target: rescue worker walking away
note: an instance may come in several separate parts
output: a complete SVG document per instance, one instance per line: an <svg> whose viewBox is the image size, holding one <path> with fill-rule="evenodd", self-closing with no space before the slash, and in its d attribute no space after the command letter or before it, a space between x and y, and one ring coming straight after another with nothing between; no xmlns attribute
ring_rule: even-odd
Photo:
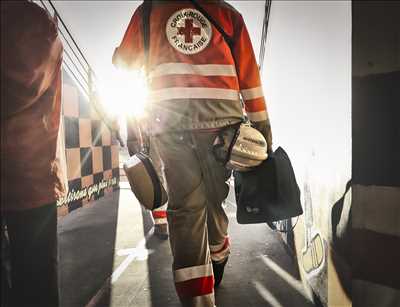
<svg viewBox="0 0 400 307"><path fill-rule="evenodd" d="M258 69L249 35L241 14L224 1L200 1L196 2L210 15L206 17L192 1L158 1L152 3L149 21L149 50L147 68L149 91L147 124L150 136L150 146L155 146L163 163L169 199L167 213L170 241L173 258L173 272L176 290L183 306L215 306L214 289L221 281L230 250L228 231L228 219L221 205L229 190L227 180L232 173L217 161L212 152L213 143L221 129L241 122L243 113L240 95L243 101L246 114L253 126L263 134L271 152L272 136ZM114 53L113 62L116 66L131 69L139 69L145 66L142 19L145 7L142 3L134 13L121 43ZM232 40L232 45L228 43L215 24L216 22Z"/></svg>

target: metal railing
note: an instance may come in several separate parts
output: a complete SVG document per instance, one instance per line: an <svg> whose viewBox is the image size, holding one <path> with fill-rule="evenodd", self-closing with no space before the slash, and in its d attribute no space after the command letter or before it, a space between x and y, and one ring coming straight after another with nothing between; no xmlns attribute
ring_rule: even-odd
<svg viewBox="0 0 400 307"><path fill-rule="evenodd" d="M80 48L51 0L33 0L33 2L39 5L47 11L52 16L57 18L57 26L64 49L63 58L63 67L69 74L75 82L78 87L88 100L90 104L97 113L102 121L108 129L112 132L115 130L112 123L112 119L108 117L98 100L96 93L96 84L98 80L94 71ZM116 131L116 136L122 145L123 143L119 136L118 131Z"/></svg>
<svg viewBox="0 0 400 307"><path fill-rule="evenodd" d="M263 26L262 31L260 48L259 59L259 68L260 72L262 72L265 54L266 44L267 40L268 28L270 14L272 2L272 0L266 0L265 3L264 15L263 20Z"/></svg>
<svg viewBox="0 0 400 307"><path fill-rule="evenodd" d="M47 11L51 16L55 16L57 19L59 35L64 47L63 65L64 69L68 72L82 92L89 100L92 104L93 95L95 88L96 76L92 68L63 20L51 0L37 0L33 2L39 5Z"/></svg>

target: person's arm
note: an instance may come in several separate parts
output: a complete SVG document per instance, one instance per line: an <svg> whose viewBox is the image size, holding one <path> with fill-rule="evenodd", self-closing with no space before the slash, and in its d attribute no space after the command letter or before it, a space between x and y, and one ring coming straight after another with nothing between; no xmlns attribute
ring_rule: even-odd
<svg viewBox="0 0 400 307"><path fill-rule="evenodd" d="M235 26L234 33L234 47L232 52L235 62L241 94L243 100L246 113L253 126L263 134L266 139L268 146L268 152L272 152L272 136L271 127L264 97L259 70L255 57L250 37L243 19L241 15L238 15Z"/></svg>
<svg viewBox="0 0 400 307"><path fill-rule="evenodd" d="M136 69L140 70L143 66L144 60L143 42L142 25L142 5L137 8L137 9L134 13L128 26L121 43L115 50L112 58L112 62L117 68L129 70L132 69Z"/></svg>

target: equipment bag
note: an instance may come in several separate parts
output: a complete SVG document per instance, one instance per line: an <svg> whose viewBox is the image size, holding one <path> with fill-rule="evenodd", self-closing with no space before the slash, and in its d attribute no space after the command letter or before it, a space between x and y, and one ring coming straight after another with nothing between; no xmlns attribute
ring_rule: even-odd
<svg viewBox="0 0 400 307"><path fill-rule="evenodd" d="M286 152L279 146L262 164L258 166L253 170L246 172L234 172L234 179L235 193L237 205L237 220L239 224L243 224L264 223L282 220L294 217L303 214L300 198L300 192L290 160Z"/></svg>
<svg viewBox="0 0 400 307"><path fill-rule="evenodd" d="M153 210L158 208L165 204L168 200L168 195L157 173L152 161L149 156L149 146L148 141L143 140L144 137L138 123L138 129L142 143L142 147L140 152L132 156L126 161L124 162L123 167L129 182L131 189L138 200L146 209ZM149 37L150 28L149 20L152 4L152 2L146 0L143 4L143 18L142 22L143 30L143 40L145 57L145 61L144 65L147 73L148 65Z"/></svg>
<svg viewBox="0 0 400 307"><path fill-rule="evenodd" d="M163 186L161 181L158 176L151 160L146 154L140 152L130 157L123 165L123 167L131 187L131 189L138 200L146 209L153 210L158 208L165 204L168 200L167 192Z"/></svg>

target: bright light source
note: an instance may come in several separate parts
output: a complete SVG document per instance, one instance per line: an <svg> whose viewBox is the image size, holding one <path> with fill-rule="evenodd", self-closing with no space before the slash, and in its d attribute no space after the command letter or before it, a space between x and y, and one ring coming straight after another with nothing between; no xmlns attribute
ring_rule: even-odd
<svg viewBox="0 0 400 307"><path fill-rule="evenodd" d="M106 111L112 116L130 116L141 117L144 115L146 100L147 102L147 86L145 76L142 71L129 71L113 68L108 73L106 77L101 80L98 89L100 96L100 101Z"/></svg>

